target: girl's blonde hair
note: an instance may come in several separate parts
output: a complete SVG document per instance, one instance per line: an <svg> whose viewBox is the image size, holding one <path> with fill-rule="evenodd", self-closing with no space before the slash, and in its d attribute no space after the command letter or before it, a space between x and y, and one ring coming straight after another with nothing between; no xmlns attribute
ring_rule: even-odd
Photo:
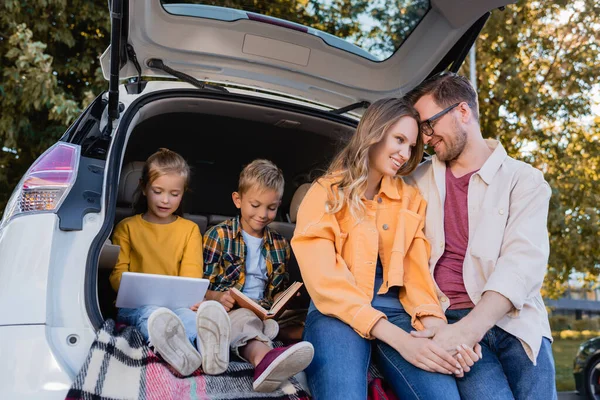
<svg viewBox="0 0 600 400"><path fill-rule="evenodd" d="M340 211L344 206L348 207L350 213L355 219L360 220L364 214L365 207L361 199L367 188L367 180L369 169L369 148L383 140L388 129L404 117L409 117L419 121L419 114L410 103L403 99L397 98L387 98L376 101L368 108L363 115L354 134L348 143L334 159L325 175L334 179L331 196L326 204L327 213L335 213ZM410 158L398 171L396 176L406 176L416 169L422 158L424 146L422 136L419 131L417 137L416 146L412 149Z"/></svg>
<svg viewBox="0 0 600 400"><path fill-rule="evenodd" d="M190 167L182 156L175 152L165 148L161 148L146 160L139 183L134 195L133 207L136 214L148 212L148 207L147 200L143 194L143 189L160 177L169 174L177 174L185 178L184 190L188 189L191 174ZM182 202L174 214L181 216L183 215L182 206Z"/></svg>

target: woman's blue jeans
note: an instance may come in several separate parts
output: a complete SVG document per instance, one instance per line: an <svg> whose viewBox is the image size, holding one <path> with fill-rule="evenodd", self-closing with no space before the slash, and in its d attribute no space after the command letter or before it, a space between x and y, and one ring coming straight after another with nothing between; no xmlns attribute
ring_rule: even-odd
<svg viewBox="0 0 600 400"><path fill-rule="evenodd" d="M309 386L314 399L319 400L367 400L367 373L372 355L376 365L398 398L405 400L416 399L435 399L456 400L460 399L456 382L453 376L427 372L409 363L393 348L378 340L368 340L361 337L347 324L335 318L326 316L313 308L308 314L304 331L304 338L314 346L314 359L306 371ZM412 330L410 317L403 309L387 308L377 308L387 316L390 322L408 332Z"/></svg>

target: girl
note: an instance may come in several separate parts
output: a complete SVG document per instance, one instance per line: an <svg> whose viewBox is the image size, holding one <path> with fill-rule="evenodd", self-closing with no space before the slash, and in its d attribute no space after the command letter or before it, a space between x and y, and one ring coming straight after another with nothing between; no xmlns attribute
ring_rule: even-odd
<svg viewBox="0 0 600 400"><path fill-rule="evenodd" d="M182 218L181 201L189 182L190 168L180 155L167 149L161 149L148 158L142 172L134 203L135 215L120 222L115 229L112 242L120 246L120 252L117 263L110 277L111 286L118 291L122 274L127 271L199 278L203 277L202 240L198 226L193 222ZM201 364L205 373L210 374L222 373L227 369L229 358L229 341L230 323L226 311L218 302L210 301L201 303L196 312L186 308L172 310L149 305L134 309L120 308L116 320L137 327L146 341L150 341L158 353L176 370L184 376L193 373Z"/></svg>
<svg viewBox="0 0 600 400"><path fill-rule="evenodd" d="M333 161L327 173L310 188L300 207L294 236L291 243L306 286L312 299L303 338L314 345L314 360L306 371L311 392L316 399L367 399L367 372L371 356L372 342L374 360L397 396L402 399L429 398L460 399L453 374L460 376L478 357L472 350L462 350L458 361L431 340L412 337L409 333L412 329L434 328L446 322L428 267L429 245L422 231L426 204L417 190L403 183L401 176L412 172L420 162L423 152L423 142L419 133L417 112L405 101L398 99L382 99L367 109L352 139Z"/></svg>

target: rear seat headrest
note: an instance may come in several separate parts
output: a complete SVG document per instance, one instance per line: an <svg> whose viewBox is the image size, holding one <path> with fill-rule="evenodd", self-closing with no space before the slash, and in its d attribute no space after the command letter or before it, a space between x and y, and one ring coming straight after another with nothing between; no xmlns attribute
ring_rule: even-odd
<svg viewBox="0 0 600 400"><path fill-rule="evenodd" d="M307 192L311 186L311 183L306 183L299 186L296 190L291 201L290 208L290 223L296 223L299 208L302 201Z"/></svg>
<svg viewBox="0 0 600 400"><path fill-rule="evenodd" d="M118 203L122 203L131 204L133 201L133 196L138 186L145 163L140 161L135 161L124 166L121 172L121 176L119 181L118 200L117 198Z"/></svg>

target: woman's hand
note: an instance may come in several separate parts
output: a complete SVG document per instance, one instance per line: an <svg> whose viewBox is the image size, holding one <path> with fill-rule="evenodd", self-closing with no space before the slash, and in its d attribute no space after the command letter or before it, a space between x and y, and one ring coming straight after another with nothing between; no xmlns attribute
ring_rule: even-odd
<svg viewBox="0 0 600 400"><path fill-rule="evenodd" d="M225 309L228 312L234 307L236 303L234 298L232 297L230 292L228 290L223 292L217 291L207 291L205 298L208 300L213 300L219 302Z"/></svg>
<svg viewBox="0 0 600 400"><path fill-rule="evenodd" d="M457 353L455 356L458 361L459 362L464 373L460 375L455 375L458 377L462 377L466 373L470 372L471 367L479 360L480 360L480 356L477 354L481 354L481 348L478 343L473 350L465 344L456 346Z"/></svg>
<svg viewBox="0 0 600 400"><path fill-rule="evenodd" d="M482 350L479 343L475 343L473 349L466 344L462 343L451 349L449 351L458 361L460 363L462 371L468 373L473 365L482 358ZM422 331L411 331L411 336L418 338L432 338L435 342L436 338L436 334L443 330L447 326L443 325L435 326ZM464 372L456 375L458 377L464 376Z"/></svg>
<svg viewBox="0 0 600 400"><path fill-rule="evenodd" d="M406 360L417 367L430 372L436 372L446 374L454 374L458 376L462 376L463 372L461 364L446 351L430 339L416 338L407 335L403 339L396 344L391 344L402 356Z"/></svg>

